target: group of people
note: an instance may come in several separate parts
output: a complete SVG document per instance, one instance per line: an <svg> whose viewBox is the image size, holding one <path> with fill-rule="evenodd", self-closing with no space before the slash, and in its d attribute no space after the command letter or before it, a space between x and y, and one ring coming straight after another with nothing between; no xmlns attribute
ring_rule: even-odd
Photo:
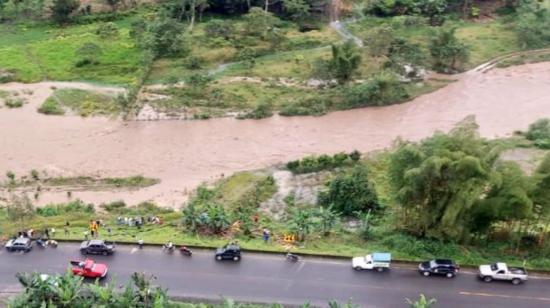
<svg viewBox="0 0 550 308"><path fill-rule="evenodd" d="M128 217L122 217L118 216L116 221L117 225L124 225L132 227L135 226L139 228L145 224L145 222L153 224L162 224L162 220L157 216L149 216L146 218L142 217L144 216Z"/></svg>

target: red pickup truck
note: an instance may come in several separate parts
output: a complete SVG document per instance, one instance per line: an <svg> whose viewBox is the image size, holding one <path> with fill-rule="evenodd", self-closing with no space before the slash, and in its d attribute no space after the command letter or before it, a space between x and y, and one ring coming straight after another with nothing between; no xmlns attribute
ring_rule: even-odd
<svg viewBox="0 0 550 308"><path fill-rule="evenodd" d="M83 261L71 261L70 263L72 267L72 271L74 275L81 276L87 278L103 278L107 275L108 269L107 265L103 264L97 263L91 259L88 258Z"/></svg>

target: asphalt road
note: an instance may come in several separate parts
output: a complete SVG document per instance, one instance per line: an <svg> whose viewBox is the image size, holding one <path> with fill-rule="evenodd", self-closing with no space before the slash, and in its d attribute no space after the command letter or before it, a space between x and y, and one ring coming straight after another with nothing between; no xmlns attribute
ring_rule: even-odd
<svg viewBox="0 0 550 308"><path fill-rule="evenodd" d="M158 247L146 247L142 250L129 246L118 246L115 255L92 257L98 262L107 263L110 272L106 280L114 279L121 284L127 281L132 273L137 271L152 274L157 277L157 284L169 289L169 295L211 298L223 297L243 300L289 304L300 304L307 302L325 307L328 300L346 301L351 298L353 302L364 307L406 307L405 298L417 298L420 293L438 299L437 307L550 307L550 280L543 277L531 279L522 285L516 286L506 282L485 283L477 279L474 272L463 271L453 279L441 277L422 277L412 268L393 267L391 271L381 273L370 271L355 272L351 267L350 261L304 258L296 263L287 262L283 255L267 255L244 253L241 262L226 261L220 262L214 260L213 251L195 251L192 257L184 257L177 251L172 254L166 254ZM14 292L20 289L15 274L19 272L61 273L65 271L70 260L82 258L78 250L78 245L61 243L58 248L34 249L29 253L10 253L2 249L0 253L0 292Z"/></svg>

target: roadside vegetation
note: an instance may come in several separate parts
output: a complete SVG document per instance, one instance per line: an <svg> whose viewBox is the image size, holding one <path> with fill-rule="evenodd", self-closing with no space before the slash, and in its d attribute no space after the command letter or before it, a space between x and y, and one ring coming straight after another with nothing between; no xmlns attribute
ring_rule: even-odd
<svg viewBox="0 0 550 308"><path fill-rule="evenodd" d="M284 116L319 115L335 110L400 103L444 86L449 82L429 79L426 70L453 73L466 70L497 56L514 51L550 47L548 1L464 1L458 0L424 1L360 1L339 13L344 21L336 26L328 26L327 13L316 0L288 0L265 7L265 3L224 4L214 1L177 2L173 1L141 6L127 3L92 3L82 6L67 0L53 0L51 10L42 2L29 1L22 4L7 0L0 10L0 81L80 80L123 86L128 89L128 96L113 103L110 99L101 105L88 95L87 103L71 104L71 97L78 93L66 94L69 108L82 115L97 115L123 113L139 117L139 111L146 105L168 117L202 119L221 116L235 116L242 119L261 119L278 113ZM39 110L47 114L62 114L67 111L61 102L49 99ZM357 39L346 42L332 27L345 32L348 27ZM148 85L142 95L137 95L144 84ZM21 105L18 100L8 104L14 107Z"/></svg>
<svg viewBox="0 0 550 308"><path fill-rule="evenodd" d="M233 300L221 297L217 300L209 303L174 301L168 295L168 290L156 285L155 276L148 276L142 273L133 273L130 281L118 287L115 281L105 284L85 284L83 278L75 275L69 270L63 275L52 275L45 279L41 278L40 273L19 273L17 277L24 290L7 301L7 306L13 308L42 307L46 305L57 307L113 307L128 308L132 307L153 308L266 308L284 308L282 304L254 304L240 303ZM428 308L435 300L427 301L422 294L418 301L411 301L407 298L407 304L413 307ZM354 308L359 307L350 300L345 304L331 299L327 305L332 308ZM311 307L310 303L305 303L299 307L306 308Z"/></svg>

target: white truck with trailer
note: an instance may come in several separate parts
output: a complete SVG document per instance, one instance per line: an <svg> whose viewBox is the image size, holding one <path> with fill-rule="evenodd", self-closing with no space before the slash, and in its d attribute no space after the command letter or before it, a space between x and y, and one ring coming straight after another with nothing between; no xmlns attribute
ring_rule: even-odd
<svg viewBox="0 0 550 308"><path fill-rule="evenodd" d="M390 268L391 258L391 253L384 253L376 252L371 254L367 254L366 256L356 257L352 258L352 266L355 270L359 271L364 270L376 270L380 272Z"/></svg>

